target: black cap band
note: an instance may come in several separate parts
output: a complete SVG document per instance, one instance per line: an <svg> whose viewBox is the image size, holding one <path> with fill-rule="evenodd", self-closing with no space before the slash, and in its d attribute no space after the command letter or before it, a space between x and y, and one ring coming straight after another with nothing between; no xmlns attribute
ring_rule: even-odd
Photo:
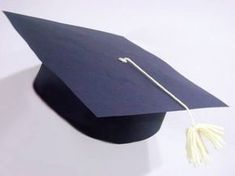
<svg viewBox="0 0 235 176"><path fill-rule="evenodd" d="M165 115L165 113L159 113L139 115L123 116L106 117L98 118L81 102L79 98L75 96L72 92L56 75L43 65L42 65L38 74L34 82L34 88L40 97L54 110L68 122L77 129L82 132L91 137L105 141L116 143L128 143L143 140L155 134L159 130Z"/></svg>

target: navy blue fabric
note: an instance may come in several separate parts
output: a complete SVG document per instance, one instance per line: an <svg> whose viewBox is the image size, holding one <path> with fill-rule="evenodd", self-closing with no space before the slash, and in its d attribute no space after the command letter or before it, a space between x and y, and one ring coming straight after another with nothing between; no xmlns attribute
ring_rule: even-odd
<svg viewBox="0 0 235 176"><path fill-rule="evenodd" d="M120 57L129 57L147 72L157 80L192 109L194 108L215 107L226 106L223 102L213 96L184 77L162 60L123 37L105 32L69 25L17 14L5 12L11 23L28 44L45 66L61 79L67 86L96 117L107 117L148 114L179 110L183 109L179 104L152 83L130 65L124 64L117 60Z"/></svg>

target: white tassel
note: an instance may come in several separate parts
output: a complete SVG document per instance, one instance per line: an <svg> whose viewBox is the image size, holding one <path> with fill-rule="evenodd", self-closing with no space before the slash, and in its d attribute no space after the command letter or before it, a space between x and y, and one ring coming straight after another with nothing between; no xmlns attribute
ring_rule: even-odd
<svg viewBox="0 0 235 176"><path fill-rule="evenodd" d="M124 63L129 63L133 66L151 81L157 86L161 89L173 99L183 107L186 109L192 122L192 126L186 130L186 147L187 157L190 163L192 163L196 166L207 163L209 159L209 157L207 149L204 143L203 138L207 139L208 140L213 144L216 149L222 148L222 147L224 143L222 139L223 133L224 135L223 128L214 125L208 124L196 124L193 116L188 106L169 91L160 83L152 77L141 68L133 61L129 58L124 57L126 58L118 58L118 60Z"/></svg>
<svg viewBox="0 0 235 176"><path fill-rule="evenodd" d="M186 145L187 157L190 163L191 163L195 166L197 166L208 163L209 158L208 151L203 140L204 139L206 139L211 142L216 149L219 149L223 147L224 142L222 138L222 137L224 133L223 128L214 125L208 124L199 124L201 123L194 125L187 129L186 134Z"/></svg>

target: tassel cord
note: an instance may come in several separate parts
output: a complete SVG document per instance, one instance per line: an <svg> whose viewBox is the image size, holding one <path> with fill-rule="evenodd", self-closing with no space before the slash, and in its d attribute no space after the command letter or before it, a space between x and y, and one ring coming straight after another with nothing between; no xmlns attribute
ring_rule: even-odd
<svg viewBox="0 0 235 176"><path fill-rule="evenodd" d="M188 113L191 120L192 125L195 125L195 120L188 106L173 94L161 84L146 72L134 62L129 58L118 58L118 60L124 63L128 63L128 62L132 65L146 77L150 80L162 90L167 94L173 99L177 102L184 108L185 108Z"/></svg>

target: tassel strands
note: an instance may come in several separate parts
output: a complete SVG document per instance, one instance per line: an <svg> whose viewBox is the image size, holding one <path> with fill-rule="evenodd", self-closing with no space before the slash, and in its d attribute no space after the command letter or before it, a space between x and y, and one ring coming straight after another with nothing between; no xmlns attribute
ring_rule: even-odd
<svg viewBox="0 0 235 176"><path fill-rule="evenodd" d="M124 57L126 58L118 58L118 60L124 63L128 63L132 65L134 67L157 86L167 94L187 111L191 120L192 126L187 129L186 132L186 150L188 161L194 165L195 166L197 166L208 163L209 157L208 151L204 142L204 139L206 139L212 143L216 149L222 148L224 143L222 137L224 133L223 128L213 125L209 124L201 123L196 124L193 116L188 106L168 90L160 83L151 76L140 67L133 61L129 58Z"/></svg>
<svg viewBox="0 0 235 176"><path fill-rule="evenodd" d="M214 125L201 123L197 123L199 124L193 125L187 129L186 134L186 147L187 157L190 163L191 163L195 166L199 166L208 162L209 158L209 156L208 151L204 142L203 139L206 139L211 142L216 149L219 149L223 147L224 143L222 136L224 135L224 131L223 128Z"/></svg>

